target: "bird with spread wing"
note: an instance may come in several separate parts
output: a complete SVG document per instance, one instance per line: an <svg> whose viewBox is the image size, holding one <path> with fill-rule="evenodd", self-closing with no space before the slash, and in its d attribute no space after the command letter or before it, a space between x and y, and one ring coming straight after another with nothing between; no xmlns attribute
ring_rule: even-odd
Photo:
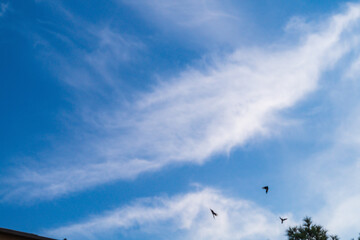
<svg viewBox="0 0 360 240"><path fill-rule="evenodd" d="M284 221L288 219L287 218L283 218L279 217L281 221L281 223L282 225Z"/></svg>
<svg viewBox="0 0 360 240"><path fill-rule="evenodd" d="M215 219L215 218L218 214L211 209L210 210L211 212L214 219Z"/></svg>

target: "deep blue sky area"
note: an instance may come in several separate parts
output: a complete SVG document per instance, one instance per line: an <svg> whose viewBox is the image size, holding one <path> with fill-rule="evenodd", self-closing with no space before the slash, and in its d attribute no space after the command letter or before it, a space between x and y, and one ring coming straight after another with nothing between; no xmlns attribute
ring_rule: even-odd
<svg viewBox="0 0 360 240"><path fill-rule="evenodd" d="M307 215L343 239L355 237L359 230L360 192L353 188L358 185L359 103L360 43L358 39L360 19L360 4L356 1L235 1L199 0L169 1L89 0L67 1L29 0L14 1L0 0L0 227L24 231L60 239L203 239L284 239L285 228L298 224ZM208 208L218 211L218 216L214 221ZM286 216L289 220L281 226L278 216ZM261 189L265 184L271 188L268 195Z"/></svg>

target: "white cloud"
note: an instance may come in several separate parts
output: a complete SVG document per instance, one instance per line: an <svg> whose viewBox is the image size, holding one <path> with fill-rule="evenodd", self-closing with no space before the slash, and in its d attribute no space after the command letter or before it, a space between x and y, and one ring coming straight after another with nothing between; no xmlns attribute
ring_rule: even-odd
<svg viewBox="0 0 360 240"><path fill-rule="evenodd" d="M182 162L203 163L215 154L228 152L231 148L245 144L254 137L268 135L285 121L279 117L281 110L290 108L316 89L322 73L329 70L348 52L358 45L356 28L360 18L360 5L351 4L346 12L332 16L326 23L321 23L317 31L307 33L302 42L295 46L284 46L265 50L261 49L239 50L229 56L217 59L203 70L192 68L180 73L178 77L164 81L154 86L152 92L139 94L138 99L134 104L108 107L108 111L100 111L89 103L89 111L83 116L103 136L85 143L91 154L81 150L84 146L80 147L77 153L80 157L75 164L69 164L61 169L46 166L41 170L30 169L19 174L7 193L2 195L7 199L20 196L25 192L30 193L33 198L51 198L115 180L132 178L143 172L157 170L167 165Z"/></svg>
<svg viewBox="0 0 360 240"><path fill-rule="evenodd" d="M223 195L218 191L210 188L206 188L200 191L189 193L168 198L166 197L157 197L137 200L132 204L125 206L91 218L82 222L73 224L48 231L48 234L55 236L65 236L72 239L102 239L109 234L118 234L118 239L122 233L129 237L133 233L139 234L139 232L148 236L155 236L159 239L168 239L169 234L174 239L191 239L198 240L205 239L209 240L214 239L248 239L280 239L284 236L286 227L292 223L291 214L282 214L289 217L289 221L282 225L277 215L246 200L230 198ZM218 217L214 220L211 215L209 208L213 209L218 213Z"/></svg>
<svg viewBox="0 0 360 240"><path fill-rule="evenodd" d="M127 129L126 141L131 143L125 147L132 152L149 151L150 157L167 161L191 161L202 162L215 153L227 151L237 145L241 145L257 134L267 134L269 130L268 126L277 119L277 113L281 110L292 106L307 94L315 90L321 73L333 65L344 53L350 49L353 39L343 39L341 35L359 15L359 9L354 7L345 15L340 15L333 18L326 29L319 33L309 34L305 42L298 47L277 51L239 51L228 57L220 60L214 65L203 71L193 69L183 72L179 77L158 85L152 93L143 95L132 110L129 117L118 112L113 112L107 117L103 115L101 125L111 130ZM123 149L117 146L124 143L122 139L116 139L116 135L112 149L118 149L123 154ZM111 154L118 155L113 150Z"/></svg>

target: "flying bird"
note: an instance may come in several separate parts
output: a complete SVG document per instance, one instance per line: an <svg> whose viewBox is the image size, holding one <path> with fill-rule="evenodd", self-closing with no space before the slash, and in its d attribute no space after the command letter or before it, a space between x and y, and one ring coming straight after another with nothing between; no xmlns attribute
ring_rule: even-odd
<svg viewBox="0 0 360 240"><path fill-rule="evenodd" d="M287 218L283 218L279 217L281 221L281 223L282 225L284 221L288 219Z"/></svg>
<svg viewBox="0 0 360 240"><path fill-rule="evenodd" d="M265 186L261 188L266 190L266 195L268 193L269 187L268 186Z"/></svg>
<svg viewBox="0 0 360 240"><path fill-rule="evenodd" d="M210 210L211 212L214 219L215 219L215 216L219 215L211 209Z"/></svg>

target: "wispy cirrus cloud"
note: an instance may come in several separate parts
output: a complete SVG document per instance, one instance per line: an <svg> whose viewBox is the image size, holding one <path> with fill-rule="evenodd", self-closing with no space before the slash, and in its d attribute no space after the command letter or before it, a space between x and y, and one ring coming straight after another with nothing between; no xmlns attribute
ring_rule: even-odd
<svg viewBox="0 0 360 240"><path fill-rule="evenodd" d="M104 236L129 237L133 234L143 234L147 236L154 236L158 239L168 239L170 233L173 239L249 239L280 239L284 234L285 227L289 224L294 223L291 219L283 225L279 221L278 216L268 210L258 206L251 202L241 199L227 197L217 190L208 188L197 191L170 197L156 197L136 200L131 204L115 209L83 221L47 231L47 233L53 236L65 236L74 239L95 239L104 238ZM212 217L209 208L213 208L218 214L215 220ZM291 217L290 212L281 214Z"/></svg>
<svg viewBox="0 0 360 240"><path fill-rule="evenodd" d="M143 18L152 23L160 30L175 35L177 39L180 39L185 42L190 40L192 44L199 46L211 46L215 44L225 44L233 46L242 39L240 38L247 33L241 28L250 23L245 23L244 13L239 13L239 7L235 12L233 4L227 4L223 1L211 0L192 1L190 0L181 1L177 0L172 2L162 0L158 0L150 2L141 0L139 1L118 0L119 3L127 5L136 10Z"/></svg>
<svg viewBox="0 0 360 240"><path fill-rule="evenodd" d="M49 8L52 14L61 16L64 25L58 28L58 20L48 21L38 19L35 26L28 26L36 29L29 34L34 42L34 46L43 50L39 52L39 57L46 61L46 66L50 68L58 79L73 88L72 93L85 93L94 97L93 91L100 96L105 87L109 88L120 87L123 80L118 76L118 72L122 69L123 65L136 61L140 51L145 49L145 45L135 36L127 34L119 29L113 27L110 20L106 20L94 23L86 21L69 10L59 2L46 2L42 3ZM65 46L65 51L61 48ZM79 105L82 103L75 103Z"/></svg>
<svg viewBox="0 0 360 240"><path fill-rule="evenodd" d="M281 118L281 111L290 108L316 90L323 73L329 70L347 53L358 46L357 28L360 18L360 6L352 3L344 13L334 15L325 22L319 23L319 27L310 32L305 32L300 43L284 45L268 49L257 48L249 50L238 50L229 56L215 58L212 63L205 63L203 68L190 67L171 79L164 79L154 85L152 91L135 94L138 98L130 103L124 103L115 96L113 104L102 110L93 105L81 102L87 110L80 113L82 117L97 134L77 148L77 159L75 163L60 160L70 156L56 156L63 166L50 168L51 155L40 170L31 168L16 175L2 195L4 199L14 199L26 193L32 198L49 199L116 180L133 178L144 172L154 171L175 163L191 163L202 164L216 154L222 154L237 146L243 145L253 138L260 136L268 136L287 120ZM109 55L100 55L96 62L104 63L103 69L107 74L112 72L107 69ZM74 75L78 69L73 67L66 77L75 81ZM110 85L116 88L116 81Z"/></svg>

